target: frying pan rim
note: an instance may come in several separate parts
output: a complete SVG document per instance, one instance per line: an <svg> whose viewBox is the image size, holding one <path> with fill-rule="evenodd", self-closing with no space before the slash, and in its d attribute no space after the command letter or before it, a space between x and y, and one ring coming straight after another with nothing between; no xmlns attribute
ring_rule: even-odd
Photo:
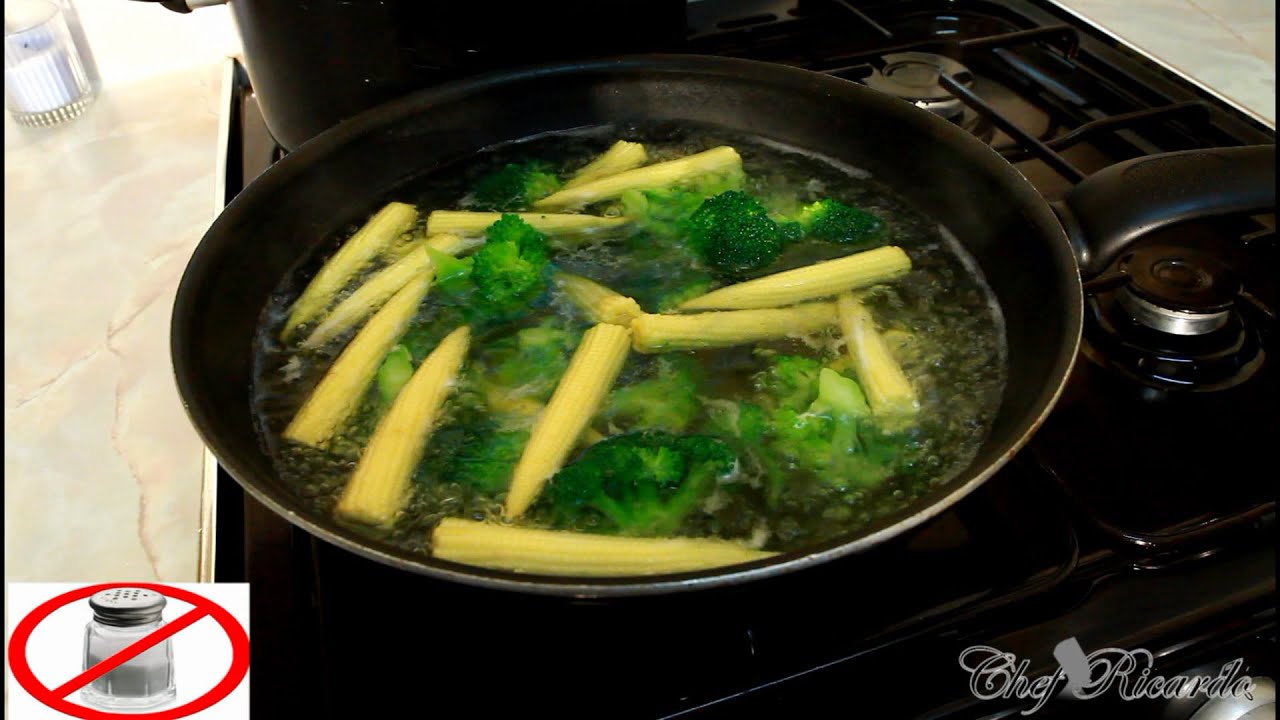
<svg viewBox="0 0 1280 720"><path fill-rule="evenodd" d="M860 552L919 527L961 501L1002 469L1030 440L1057 404L1075 365L1083 329L1083 290L1076 258L1057 214L1030 182L992 148L944 119L854 82L798 68L755 60L686 54L644 54L585 61L551 63L481 75L414 92L372 108L321 133L269 167L225 206L191 255L178 287L172 311L170 348L174 374L184 409L207 448L244 490L275 513L319 539L366 558L403 571L490 590L595 599L676 594L741 584L798 571ZM354 138L392 126L408 118L429 113L433 107L470 94L546 76L630 72L641 75L686 74L758 80L767 85L812 84L833 94L863 94L863 102L882 105L905 115L912 114L971 160L974 168L1001 180L1029 225L1043 231L1041 238L1072 272L1068 279L1071 305L1065 308L1066 340L1054 362L1054 370L1032 407L1040 406L1033 419L995 459L948 493L881 529L814 551L799 551L725 568L672 574L594 579L526 574L475 567L433 558L394 554L323 527L264 488L234 459L236 455L208 431L213 413L199 405L184 378L193 375L182 339L186 337L192 287L221 246L233 241L218 230L295 176L319 164ZM973 472L970 466L957 475Z"/></svg>

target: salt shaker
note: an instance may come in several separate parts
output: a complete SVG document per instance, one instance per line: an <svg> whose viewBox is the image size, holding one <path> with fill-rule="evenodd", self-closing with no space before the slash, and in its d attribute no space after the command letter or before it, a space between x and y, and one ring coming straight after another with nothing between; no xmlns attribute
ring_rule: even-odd
<svg viewBox="0 0 1280 720"><path fill-rule="evenodd" d="M85 628L84 661L83 666L86 670L163 626L162 611L167 601L163 595L147 589L125 587L105 590L92 596L89 601L94 616ZM81 690L81 698L88 704L103 708L138 710L155 707L176 698L171 637L161 642L93 681Z"/></svg>
<svg viewBox="0 0 1280 720"><path fill-rule="evenodd" d="M51 126L79 116L93 101L99 91L100 79L76 12L69 0L5 0L5 85L6 107L18 123L30 126Z"/></svg>

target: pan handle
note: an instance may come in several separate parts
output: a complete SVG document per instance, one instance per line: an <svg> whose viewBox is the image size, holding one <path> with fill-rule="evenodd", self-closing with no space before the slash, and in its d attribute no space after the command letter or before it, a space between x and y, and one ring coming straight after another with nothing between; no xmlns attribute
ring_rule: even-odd
<svg viewBox="0 0 1280 720"><path fill-rule="evenodd" d="M1266 211L1275 209L1275 145L1248 146L1184 151L1137 158L1104 168L1082 181L1053 206L1063 224L1075 250L1082 277L1088 279L1103 271L1127 248L1147 232L1175 223L1233 213Z"/></svg>

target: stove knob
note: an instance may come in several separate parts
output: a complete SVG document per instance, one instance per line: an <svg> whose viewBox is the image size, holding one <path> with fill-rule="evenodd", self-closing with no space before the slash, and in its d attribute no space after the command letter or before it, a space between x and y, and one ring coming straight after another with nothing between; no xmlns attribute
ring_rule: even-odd
<svg viewBox="0 0 1280 720"><path fill-rule="evenodd" d="M1268 677L1254 677L1253 700L1243 697L1211 698L1194 713L1189 720L1276 720L1277 699L1275 682Z"/></svg>

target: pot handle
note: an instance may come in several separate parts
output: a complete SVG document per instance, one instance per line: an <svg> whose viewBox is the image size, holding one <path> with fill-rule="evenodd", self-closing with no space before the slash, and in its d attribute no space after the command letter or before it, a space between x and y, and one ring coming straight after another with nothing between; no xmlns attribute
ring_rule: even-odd
<svg viewBox="0 0 1280 720"><path fill-rule="evenodd" d="M1073 245L1082 276L1087 279L1103 271L1128 247L1146 233L1164 226L1196 219L1241 212L1261 212L1275 208L1275 145L1248 146L1182 151L1143 157L1111 165L1087 177L1053 205Z"/></svg>
<svg viewBox="0 0 1280 720"><path fill-rule="evenodd" d="M225 4L229 0L135 0L146 2L155 2L169 10L177 13L186 14L191 12L192 10L210 6Z"/></svg>

